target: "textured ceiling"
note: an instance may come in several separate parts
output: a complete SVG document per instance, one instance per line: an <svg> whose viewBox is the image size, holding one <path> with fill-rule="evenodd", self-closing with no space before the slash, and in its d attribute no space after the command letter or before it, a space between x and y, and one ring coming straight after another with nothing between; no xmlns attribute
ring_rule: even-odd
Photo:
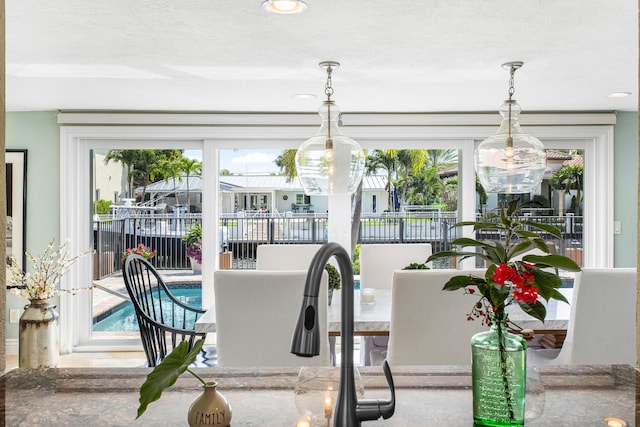
<svg viewBox="0 0 640 427"><path fill-rule="evenodd" d="M308 9L299 15L273 15L262 10L260 0L223 1L213 0L48 0L6 0L7 111L63 109L67 110L316 111L323 98L325 74L317 65L321 60L336 60L343 64L334 74L335 99L343 111L378 112L495 111L506 97L508 74L500 65L513 59L526 62L516 74L516 97L524 111L577 110L638 110L638 3L634 0L432 0L410 1L388 0L307 0ZM605 95L618 91L633 92L629 98L611 99ZM294 99L294 94L316 94L317 99Z"/></svg>

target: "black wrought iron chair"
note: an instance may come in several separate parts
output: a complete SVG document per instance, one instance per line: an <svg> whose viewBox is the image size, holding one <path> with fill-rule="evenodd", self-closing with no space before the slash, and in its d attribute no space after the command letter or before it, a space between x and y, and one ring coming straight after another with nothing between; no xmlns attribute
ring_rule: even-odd
<svg viewBox="0 0 640 427"><path fill-rule="evenodd" d="M188 341L190 349L197 338L205 338L206 334L194 331L196 320L206 311L188 305L177 299L170 291L157 271L150 262L138 255L129 255L124 263L123 270L124 281L134 307L148 366L155 366L182 341Z"/></svg>

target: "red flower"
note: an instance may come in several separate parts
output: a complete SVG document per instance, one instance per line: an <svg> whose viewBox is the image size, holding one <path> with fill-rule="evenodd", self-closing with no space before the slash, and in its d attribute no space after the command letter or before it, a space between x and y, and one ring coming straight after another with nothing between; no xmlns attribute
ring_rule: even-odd
<svg viewBox="0 0 640 427"><path fill-rule="evenodd" d="M513 276L517 275L514 268L511 267L507 264L498 264L492 276L492 280L497 284L502 285L507 281L511 281Z"/></svg>
<svg viewBox="0 0 640 427"><path fill-rule="evenodd" d="M529 284L525 284L525 285L517 287L514 291L514 298L518 301L522 301L522 302L534 304L537 300L538 296L538 289L533 286Z"/></svg>

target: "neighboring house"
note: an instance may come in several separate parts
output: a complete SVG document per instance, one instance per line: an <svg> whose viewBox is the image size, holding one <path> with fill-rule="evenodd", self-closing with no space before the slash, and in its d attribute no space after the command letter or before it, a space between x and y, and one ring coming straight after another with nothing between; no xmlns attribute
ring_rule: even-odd
<svg viewBox="0 0 640 427"><path fill-rule="evenodd" d="M126 196L128 186L126 170L120 162L112 161L107 164L104 161L107 154L96 152L93 161L94 200L98 200L102 199L114 202L114 204L119 203L122 198Z"/></svg>
<svg viewBox="0 0 640 427"><path fill-rule="evenodd" d="M297 178L288 183L286 176L270 175L227 175L220 177L220 200L221 212L225 214L246 211L259 211L264 209L269 212L280 213L292 212L301 213L327 213L327 196L307 196ZM388 209L386 186L386 176L364 176L363 184L362 211L364 215L380 213ZM186 177L181 181L177 181L175 189L172 181L160 181L147 186L147 191L153 200L164 193L165 197L163 202L170 206L175 204L174 192L177 191L180 202L184 203L186 199ZM191 211L199 211L201 206L202 184L202 178L195 176L189 178L189 187L191 203ZM139 186L135 193L139 193L143 190Z"/></svg>
<svg viewBox="0 0 640 427"><path fill-rule="evenodd" d="M574 155L554 150L546 150L547 158L547 167L539 188L533 195L541 195L547 198L550 202L555 214L558 214L559 204L558 197L558 193L551 188L550 181L552 174L563 166L572 165L570 166L583 165L584 160L582 155L574 154ZM498 194L492 193L488 195L487 205L483 207L482 212L485 213L498 207ZM458 176L458 164L439 171L439 175L441 179L456 177ZM565 193L563 213L569 208L572 197L576 191L570 191Z"/></svg>

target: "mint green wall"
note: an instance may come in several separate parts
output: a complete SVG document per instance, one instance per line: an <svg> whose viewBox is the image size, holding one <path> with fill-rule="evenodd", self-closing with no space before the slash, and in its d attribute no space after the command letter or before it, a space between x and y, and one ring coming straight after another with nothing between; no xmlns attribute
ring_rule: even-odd
<svg viewBox="0 0 640 427"><path fill-rule="evenodd" d="M55 112L18 112L6 114L6 148L11 149L27 149L27 194L26 249L34 253L38 253L45 248L48 242L54 237L59 242L59 213L60 209L59 194L59 129L57 124ZM26 300L7 293L7 309L24 307ZM18 339L18 325L7 323L7 339ZM7 319L9 319L9 311L7 311Z"/></svg>
<svg viewBox="0 0 640 427"><path fill-rule="evenodd" d="M636 267L637 242L638 170L638 112L618 112L614 138L615 142L614 151L614 220L621 222L621 234L614 236L614 245L615 267Z"/></svg>

